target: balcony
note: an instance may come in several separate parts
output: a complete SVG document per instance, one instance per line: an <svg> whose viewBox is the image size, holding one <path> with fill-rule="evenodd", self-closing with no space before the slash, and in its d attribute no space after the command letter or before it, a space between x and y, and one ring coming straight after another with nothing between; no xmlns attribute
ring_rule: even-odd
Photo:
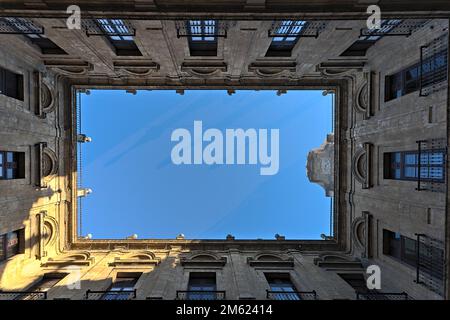
<svg viewBox="0 0 450 320"><path fill-rule="evenodd" d="M46 300L47 298L47 292L39 291L0 291L0 300Z"/></svg>
<svg viewBox="0 0 450 320"><path fill-rule="evenodd" d="M87 290L85 295L85 299L88 300L128 300L135 299L136 297L136 291L135 289L133 290L121 290L99 291L95 291Z"/></svg>
<svg viewBox="0 0 450 320"><path fill-rule="evenodd" d="M356 300L409 300L408 294L404 292L400 293L394 293L374 292L370 292L368 293L356 293Z"/></svg>
<svg viewBox="0 0 450 320"><path fill-rule="evenodd" d="M267 299L274 300L317 300L317 295L315 291L305 292L307 291L293 291L289 292L279 291L271 291L267 290Z"/></svg>
<svg viewBox="0 0 450 320"><path fill-rule="evenodd" d="M225 300L226 295L226 291L177 291L176 296L176 300Z"/></svg>

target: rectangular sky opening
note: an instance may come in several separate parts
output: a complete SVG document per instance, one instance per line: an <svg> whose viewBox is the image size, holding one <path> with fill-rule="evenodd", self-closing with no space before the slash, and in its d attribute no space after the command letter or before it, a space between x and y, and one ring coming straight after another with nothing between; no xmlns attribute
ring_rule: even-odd
<svg viewBox="0 0 450 320"><path fill-rule="evenodd" d="M273 239L276 233L289 239L320 239L322 235L330 235L331 197L326 197L324 188L320 184L310 182L307 172L307 161L309 152L322 146L332 131L332 95L324 96L320 90L292 90L280 95L274 90L238 90L230 96L226 90L185 90L183 95L173 90L140 90L134 95L121 90L90 90L90 95L81 94L81 118L80 133L92 138L91 142L82 144L81 187L93 189L91 193L80 199L82 228L80 237L91 233L94 239L123 239L136 233L140 239L173 239L181 233L188 239L224 239L229 234L238 239Z"/></svg>

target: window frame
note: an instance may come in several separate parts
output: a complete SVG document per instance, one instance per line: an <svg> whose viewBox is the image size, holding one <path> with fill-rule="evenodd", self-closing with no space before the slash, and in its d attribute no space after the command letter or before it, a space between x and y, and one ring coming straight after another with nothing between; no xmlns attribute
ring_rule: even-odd
<svg viewBox="0 0 450 320"><path fill-rule="evenodd" d="M142 54L135 42L134 37L129 30L128 26L124 23L123 19L110 19L105 18L101 19L93 19L98 28L103 31L106 38L110 44L113 48L117 56L142 56ZM114 23L114 21L120 21L120 23Z"/></svg>
<svg viewBox="0 0 450 320"><path fill-rule="evenodd" d="M418 242L411 238L401 235L400 233L391 231L387 229L383 229L383 254L388 256L403 264L413 268L417 268L417 258ZM406 242L413 242L415 246L415 249L412 254L406 254L407 249ZM392 240L395 240L396 242L392 244Z"/></svg>
<svg viewBox="0 0 450 320"><path fill-rule="evenodd" d="M20 254L23 254L25 249L24 242L24 234L25 228L14 230L0 235L0 240L1 238L0 245L2 246L0 252L0 263L7 261L12 258ZM12 234L16 234L17 244L13 247L15 247L13 253L11 247L8 247L8 239Z"/></svg>
<svg viewBox="0 0 450 320"><path fill-rule="evenodd" d="M284 27L283 33L271 35L269 30L269 36L273 38L268 49L265 55L267 57L289 57L292 55L292 51L295 47L302 34L304 29L308 27L309 22L304 20L282 20L281 25L277 29L277 33ZM287 26L282 24L288 22L293 22ZM291 33L291 31L296 28L300 28L294 32L296 33ZM288 38L292 38L292 40L288 40Z"/></svg>
<svg viewBox="0 0 450 320"><path fill-rule="evenodd" d="M2 67L0 67L0 95L4 95L10 98L12 98L20 101L24 101L24 77L23 75ZM14 84L14 86L10 85Z"/></svg>
<svg viewBox="0 0 450 320"><path fill-rule="evenodd" d="M439 149L435 150L422 150L420 154L421 159L418 159L419 155L418 151L408 151L386 152L383 157L384 179L389 180L414 181L419 181L430 182L443 183L445 182L446 158L446 153L444 149ZM439 164L432 164L428 159L428 163L422 163L422 157L425 155L429 156L433 154L440 154L442 158L442 162ZM430 177L430 174L428 170L427 176L422 176L422 168L441 168L442 174L440 178ZM406 168L415 168L415 177L406 174ZM414 155L416 159L414 164L409 163L406 159L409 155ZM400 171L399 177L396 177L396 170ZM396 160L398 154L399 162Z"/></svg>
<svg viewBox="0 0 450 320"><path fill-rule="evenodd" d="M0 150L0 157L1 161L0 166L0 180L14 180L25 179L25 152L13 151L4 151ZM12 158L12 161L7 160L10 154ZM11 173L11 177L8 176L9 174L8 170L12 170Z"/></svg>

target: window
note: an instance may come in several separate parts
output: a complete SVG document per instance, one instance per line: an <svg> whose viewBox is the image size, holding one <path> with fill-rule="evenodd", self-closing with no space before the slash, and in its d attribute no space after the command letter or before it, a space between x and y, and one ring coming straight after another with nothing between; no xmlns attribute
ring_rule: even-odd
<svg viewBox="0 0 450 320"><path fill-rule="evenodd" d="M187 297L188 300L216 300L216 274L214 273L198 272L200 273L192 272L189 276L188 292Z"/></svg>
<svg viewBox="0 0 450 320"><path fill-rule="evenodd" d="M38 46L40 49L42 54L66 55L67 53L61 48L43 34L26 34L25 36L34 44Z"/></svg>
<svg viewBox="0 0 450 320"><path fill-rule="evenodd" d="M105 294L104 293L100 300L127 300L130 298L130 294L134 291L134 287L138 280L141 274L131 274L125 273L121 274L119 273L113 283Z"/></svg>
<svg viewBox="0 0 450 320"><path fill-rule="evenodd" d="M337 274L349 285L358 293L367 293L371 291L367 288L367 283L365 278L363 274L359 273L340 273L342 274Z"/></svg>
<svg viewBox="0 0 450 320"><path fill-rule="evenodd" d="M20 152L0 151L0 180L22 179L25 178L25 152Z"/></svg>
<svg viewBox="0 0 450 320"><path fill-rule="evenodd" d="M18 254L23 253L24 230L23 229L17 230L0 236L0 261L3 261Z"/></svg>
<svg viewBox="0 0 450 320"><path fill-rule="evenodd" d="M341 54L341 56L365 56L368 49L372 46L386 34L387 34L391 31L403 21L401 20L382 20L381 23L381 28L377 29L369 30L368 35L360 36L358 40L353 43L348 49Z"/></svg>
<svg viewBox="0 0 450 320"><path fill-rule="evenodd" d="M386 76L385 81L385 101L389 101L419 90L420 86L425 87L447 80L447 49L425 60L421 63L417 63L405 69L400 71L395 74Z"/></svg>
<svg viewBox="0 0 450 320"><path fill-rule="evenodd" d="M186 27L188 34L188 38L190 54L192 56L217 56L217 20L190 20L186 22Z"/></svg>
<svg viewBox="0 0 450 320"><path fill-rule="evenodd" d="M445 171L444 167L445 161L445 155L443 150L439 150L435 151L421 151L420 156L420 164L419 162L418 151L394 152L384 154L384 178L386 179L418 181L419 176L419 169L420 171L420 181L426 181L439 182L443 183L445 178Z"/></svg>
<svg viewBox="0 0 450 320"><path fill-rule="evenodd" d="M42 54L67 54L66 52L40 32L42 32L42 28L40 28L35 25L29 20L25 18L13 18L9 17L4 19L12 28L16 30L18 34L22 34L26 36L33 44L37 45L40 49Z"/></svg>
<svg viewBox="0 0 450 320"><path fill-rule="evenodd" d="M391 256L409 265L415 267L417 266L417 241L401 235L402 234L392 232L388 230L383 230L383 254Z"/></svg>
<svg viewBox="0 0 450 320"><path fill-rule="evenodd" d="M305 21L284 20L277 29L276 33L273 37L272 41L266 54L267 57L290 57L292 53L292 50L295 46L300 36L307 25L307 22Z"/></svg>
<svg viewBox="0 0 450 320"><path fill-rule="evenodd" d="M23 79L23 75L15 73L6 69L0 68L0 94L2 94L15 99L23 101L24 97L23 90L24 83Z"/></svg>
<svg viewBox="0 0 450 320"><path fill-rule="evenodd" d="M264 274L269 284L272 299L277 300L300 300L300 296L298 295L297 290L290 280L289 274L274 274L270 273L268 274Z"/></svg>
<svg viewBox="0 0 450 320"><path fill-rule="evenodd" d="M132 35L133 33L123 20L117 19L97 19L96 21L99 27L105 34L110 43L113 47L117 56L142 56L142 54L135 43Z"/></svg>

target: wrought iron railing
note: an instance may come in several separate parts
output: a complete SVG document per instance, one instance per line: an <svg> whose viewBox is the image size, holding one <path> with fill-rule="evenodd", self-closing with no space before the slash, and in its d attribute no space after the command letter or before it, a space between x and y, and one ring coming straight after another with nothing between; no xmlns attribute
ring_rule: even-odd
<svg viewBox="0 0 450 320"><path fill-rule="evenodd" d="M412 33L418 30L424 26L429 20L423 19L406 19L402 20L398 19L390 19L381 22L381 28L377 29L373 29L365 28L361 29L360 35L363 36L405 36L407 37L412 35Z"/></svg>
<svg viewBox="0 0 450 320"><path fill-rule="evenodd" d="M117 36L121 37L128 36L136 36L136 31L132 24L128 20L114 19L82 19L82 25L85 31L87 36Z"/></svg>
<svg viewBox="0 0 450 320"><path fill-rule="evenodd" d="M186 37L213 37L226 38L227 36L228 29L236 24L236 21L211 20L206 20L206 21L215 21L206 29L210 32L200 32L202 31L197 32L193 32L190 27L187 20L175 20L175 26L177 34L177 38ZM205 20L192 19L191 21L205 21ZM201 27L197 30L203 30Z"/></svg>
<svg viewBox="0 0 450 320"><path fill-rule="evenodd" d="M85 299L88 300L128 300L135 299L136 297L136 289L133 290L111 291L97 291L87 290L85 295Z"/></svg>
<svg viewBox="0 0 450 320"><path fill-rule="evenodd" d="M310 37L317 38L320 34L326 27L327 23L323 21L300 21L305 23L301 26L297 26L302 28L299 33L297 28L292 28L292 33L286 32L286 20L278 20L273 22L271 27L268 31L268 36L272 38L275 37L296 37L294 38ZM294 19L292 22L296 22Z"/></svg>
<svg viewBox="0 0 450 320"><path fill-rule="evenodd" d="M47 292L39 291L0 291L0 300L46 300L47 298Z"/></svg>
<svg viewBox="0 0 450 320"><path fill-rule="evenodd" d="M317 296L316 291L294 291L290 292L278 291L274 291L266 290L267 294L267 299L274 300L317 300Z"/></svg>
<svg viewBox="0 0 450 320"><path fill-rule="evenodd" d="M403 292L401 293L381 292L373 292L361 293L357 292L356 295L356 300L408 300L410 299L407 293Z"/></svg>
<svg viewBox="0 0 450 320"><path fill-rule="evenodd" d="M44 28L36 24L31 20L26 18L8 17L0 18L0 34L44 34Z"/></svg>
<svg viewBox="0 0 450 320"><path fill-rule="evenodd" d="M427 96L434 92L446 89L447 88L448 66L448 34L444 34L426 45L421 47L420 64L420 96Z"/></svg>
<svg viewBox="0 0 450 320"><path fill-rule="evenodd" d="M423 140L417 141L418 146L417 159L417 190L419 191L446 192L445 179L445 171L447 154L446 139L431 139L429 140Z"/></svg>
<svg viewBox="0 0 450 320"><path fill-rule="evenodd" d="M176 299L179 300L225 300L226 296L226 292L224 291L208 291L204 290L206 291L177 291L176 294Z"/></svg>
<svg viewBox="0 0 450 320"><path fill-rule="evenodd" d="M444 242L427 236L423 234L417 234L417 263L416 282L423 285L432 291L442 296L444 295L445 273L445 259Z"/></svg>

